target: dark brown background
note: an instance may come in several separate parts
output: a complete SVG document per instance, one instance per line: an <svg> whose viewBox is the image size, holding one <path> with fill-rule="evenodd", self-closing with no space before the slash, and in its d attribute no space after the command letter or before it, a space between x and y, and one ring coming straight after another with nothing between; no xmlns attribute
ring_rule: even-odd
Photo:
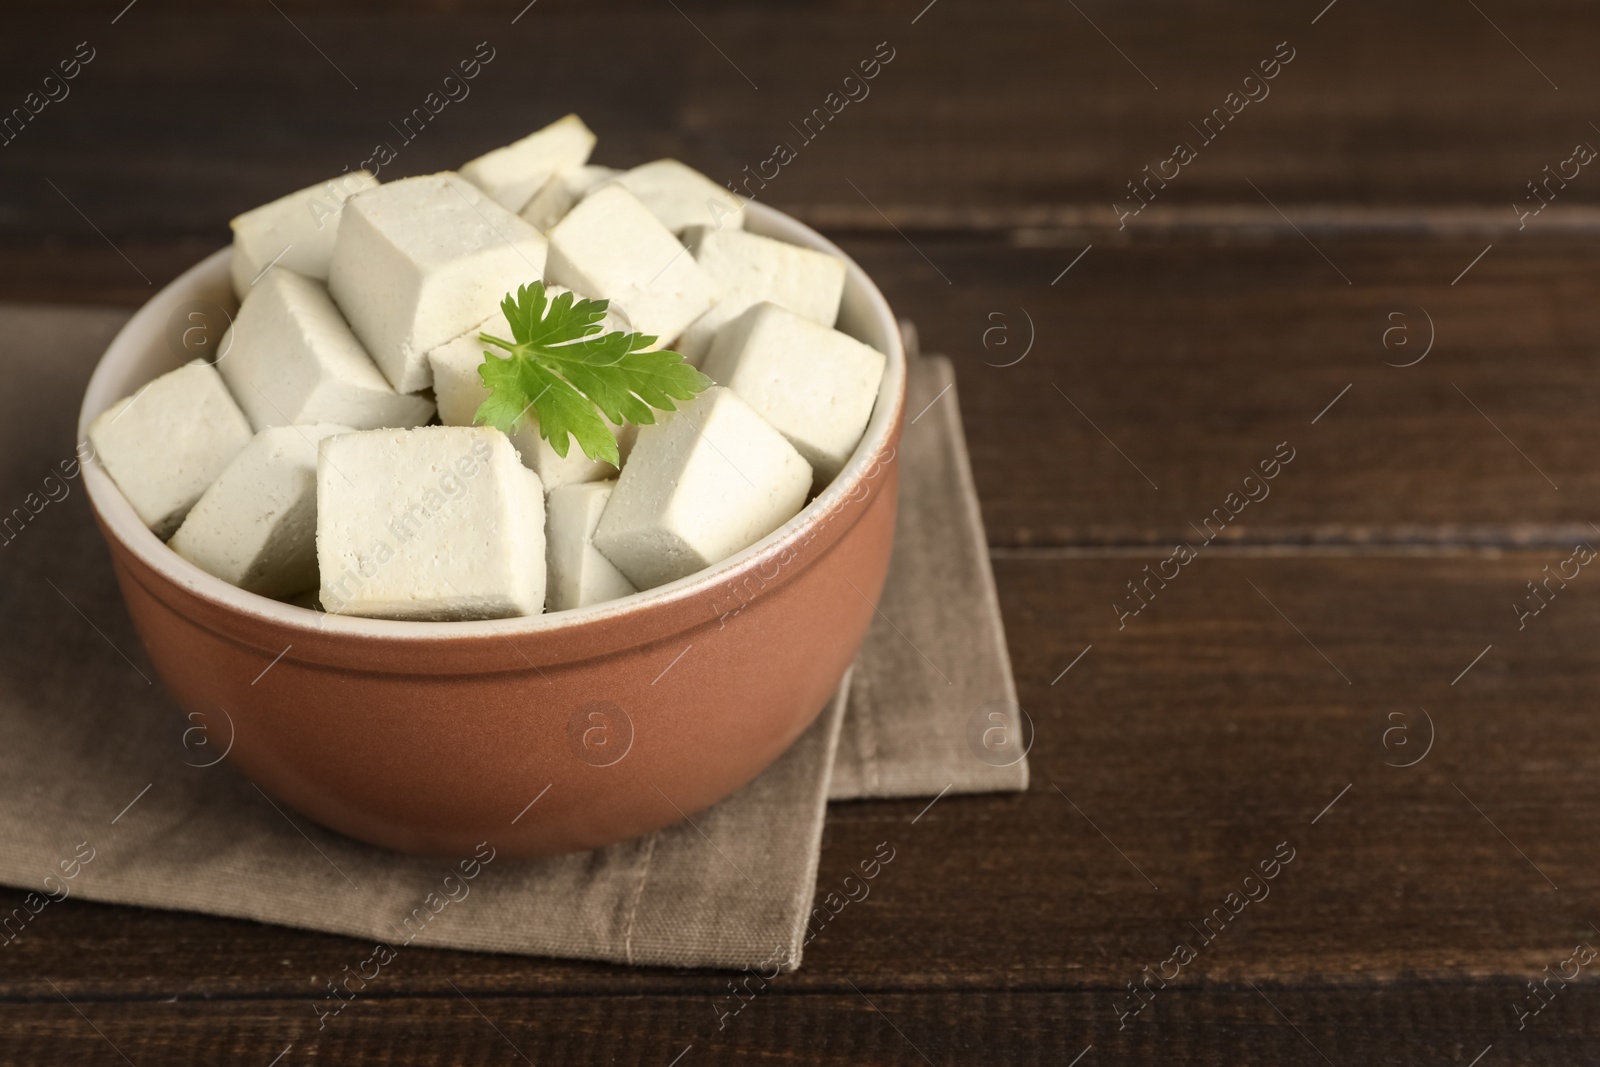
<svg viewBox="0 0 1600 1067"><path fill-rule="evenodd" d="M576 109L602 137L595 161L625 166L670 153L722 180L757 161L884 39L897 58L769 188L767 198L844 243L933 349L954 358L1022 701L1039 728L1028 795L944 800L913 827L920 803L857 803L830 813L819 882L829 885L886 838L901 858L808 949L806 961L718 1031L725 976L418 950L319 1036L309 1002L357 946L338 937L72 901L49 910L0 960L0 1063L271 1063L438 1063L959 1063L1452 1064L1600 1062L1592 968L1518 1031L1526 980L1600 937L1595 854L1599 579L1586 570L1520 632L1512 602L1580 540L1600 538L1596 344L1600 339L1600 172L1590 165L1521 230L1513 206L1581 140L1600 145L1600 11L1583 4L1301 2L1267 5L926 2L537 4L503 3L189 3L112 0L8 15L0 41L0 107L11 108L83 39L99 55L0 157L0 300L134 305L225 238L230 215L358 162L480 40L498 50L465 101L448 106L384 176L445 168ZM1271 891L1120 1032L1119 995L1283 840L1298 851ZM1143 214L1119 231L1111 203L1284 40L1297 57ZM1195 562L1120 631L1112 603L1285 440L1297 457ZM38 429L4 463L8 499L69 442L84 365L60 368L61 395L6 404ZM27 602L16 572L0 574L9 627L63 605ZM112 655L90 635L61 655ZM79 498L46 522L87 523Z"/></svg>

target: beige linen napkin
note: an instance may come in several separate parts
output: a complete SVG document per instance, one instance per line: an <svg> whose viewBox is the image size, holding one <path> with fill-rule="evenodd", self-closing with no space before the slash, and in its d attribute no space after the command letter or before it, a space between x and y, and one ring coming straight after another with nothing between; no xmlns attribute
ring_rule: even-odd
<svg viewBox="0 0 1600 1067"><path fill-rule="evenodd" d="M67 896L236 917L351 935L369 942L352 948L351 972L422 945L680 966L798 965L813 897L827 799L1024 789L1028 781L1010 671L947 360L914 358L901 463L901 513L888 587L855 669L817 721L775 765L735 795L676 827L590 853L527 862L497 856L490 846L455 861L410 857L354 842L282 808L210 753L156 685L125 612L70 461L78 397L98 355L126 315L115 311L0 306L1 370L15 387L0 397L0 662L0 885L0 942L27 936L32 914Z"/></svg>
<svg viewBox="0 0 1600 1067"><path fill-rule="evenodd" d="M906 424L899 449L901 485L894 556L876 618L856 659L829 799L912 796L1025 790L1029 782L1025 754L1032 730L1020 713L949 361L941 356L917 357L915 330L903 323L910 360Z"/></svg>

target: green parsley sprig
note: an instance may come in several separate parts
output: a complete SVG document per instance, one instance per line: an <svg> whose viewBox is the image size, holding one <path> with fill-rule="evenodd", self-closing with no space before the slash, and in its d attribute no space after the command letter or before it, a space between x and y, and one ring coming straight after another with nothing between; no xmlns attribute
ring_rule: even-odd
<svg viewBox="0 0 1600 1067"><path fill-rule="evenodd" d="M599 325L610 303L605 300L576 299L567 291L547 300L544 283L537 281L504 298L502 309L514 335L511 341L480 332L480 341L504 351L504 356L488 350L478 373L491 393L475 413L475 420L510 433L530 410L536 415L541 435L563 459L568 453L570 434L589 458L620 465L617 443L605 420L617 425L654 423L654 409L674 411L674 400L687 401L714 383L672 351L643 351L657 340L654 336L620 332L603 333Z"/></svg>

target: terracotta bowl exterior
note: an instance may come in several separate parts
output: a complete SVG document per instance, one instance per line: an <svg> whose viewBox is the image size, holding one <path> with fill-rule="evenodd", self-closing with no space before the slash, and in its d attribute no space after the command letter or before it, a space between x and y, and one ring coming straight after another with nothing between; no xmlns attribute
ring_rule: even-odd
<svg viewBox="0 0 1600 1067"><path fill-rule="evenodd" d="M877 287L839 249L805 226L763 205L751 204L749 229L847 258L848 274L839 328L888 354L887 371L867 433L844 472L794 519L756 545L702 573L610 604L536 617L478 622L422 623L332 616L242 592L187 563L144 527L99 464L85 464L84 482L132 619L161 678L184 713L200 713L211 742L269 795L306 816L362 841L409 852L460 856L487 839L504 855L537 856L595 848L653 831L714 804L760 773L802 733L835 691L867 629L889 565L897 498L896 449L904 417L905 357L894 318ZM179 277L138 312L110 345L93 375L80 412L80 440L94 416L185 359L185 328L212 329L235 308L224 248Z"/></svg>

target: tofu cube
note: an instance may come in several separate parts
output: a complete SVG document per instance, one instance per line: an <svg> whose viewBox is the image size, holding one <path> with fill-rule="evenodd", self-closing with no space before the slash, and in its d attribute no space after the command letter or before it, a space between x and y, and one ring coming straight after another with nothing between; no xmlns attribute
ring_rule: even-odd
<svg viewBox="0 0 1600 1067"><path fill-rule="evenodd" d="M861 438L874 406L886 363L885 355L853 338L768 302L752 307L722 329L704 363L703 372L738 395L779 432L803 455L816 473L820 489L842 469Z"/></svg>
<svg viewBox="0 0 1600 1067"><path fill-rule="evenodd" d="M604 295L618 307L637 331L670 342L718 300L719 288L669 230L621 185L606 185L589 194L550 230L548 280L581 292Z"/></svg>
<svg viewBox="0 0 1600 1067"><path fill-rule="evenodd" d="M546 533L548 576L547 607L552 611L572 609L616 599L636 591L633 585L593 544L593 536L616 482L602 481L556 487L549 491L546 501Z"/></svg>
<svg viewBox="0 0 1600 1067"><path fill-rule="evenodd" d="M275 264L319 280L327 279L344 202L356 193L379 184L372 174L364 170L346 173L315 186L309 187L237 216L229 222L233 233L231 273L235 294L242 300L263 271Z"/></svg>
<svg viewBox="0 0 1600 1067"><path fill-rule="evenodd" d="M244 590L282 599L317 588L316 522L318 441L334 434L352 432L350 427L333 425L275 426L257 433L200 498L169 542L169 547L201 569Z"/></svg>
<svg viewBox="0 0 1600 1067"><path fill-rule="evenodd" d="M569 212L573 206L591 190L622 173L614 168L594 165L586 165L568 169L553 176L527 203L520 212L521 217L542 231L547 231Z"/></svg>
<svg viewBox="0 0 1600 1067"><path fill-rule="evenodd" d="M320 599L327 613L423 620L478 619L540 614L544 607L546 578L543 492L537 475L522 465L506 436L491 428L431 426L405 430L378 430L327 437L320 444L317 478L317 552L320 576Z"/></svg>
<svg viewBox="0 0 1600 1067"><path fill-rule="evenodd" d="M744 202L736 194L677 160L661 159L629 170L615 180L630 191L673 233L677 234L692 226L706 226L725 229L743 228L745 215Z"/></svg>
<svg viewBox="0 0 1600 1067"><path fill-rule="evenodd" d="M446 425L473 426L475 413L490 392L479 374L486 350L502 354L479 340L482 331L507 340L512 339L511 327L500 311L471 331L429 353L440 420ZM608 462L589 459L575 441L569 438L567 456L562 458L540 434L536 414L530 409L510 437L524 464L537 473L547 493L559 486L615 478L618 468ZM604 332L630 329L624 320L610 311L600 324ZM554 286L546 289L551 298L566 290ZM620 437L623 428L612 425L613 434Z"/></svg>
<svg viewBox="0 0 1600 1067"><path fill-rule="evenodd" d="M796 449L731 390L713 386L657 423L643 426L594 534L594 545L639 589L651 588L690 575L754 544L800 512L812 483L812 470Z"/></svg>
<svg viewBox="0 0 1600 1067"><path fill-rule="evenodd" d="M329 273L330 293L353 330L394 388L403 393L415 392L431 384L426 352L456 337L491 314L507 294L542 276L548 243L538 231L455 174L443 173L391 182L352 197L346 206Z"/></svg>
<svg viewBox="0 0 1600 1067"><path fill-rule="evenodd" d="M841 258L741 230L691 227L683 239L701 267L722 287L722 299L692 324L676 342L675 349L696 365L702 362L720 328L757 303L770 302L829 328L837 319L845 282L845 264Z"/></svg>
<svg viewBox="0 0 1600 1067"><path fill-rule="evenodd" d="M595 146L596 137L576 114L569 115L513 143L472 160L461 167L459 173L486 193L509 211L518 212L556 174L585 164Z"/></svg>
<svg viewBox="0 0 1600 1067"><path fill-rule="evenodd" d="M423 425L432 417L434 405L427 397L396 392L361 345L321 283L274 266L244 300L216 366L256 431L276 426L324 423L359 429Z"/></svg>
<svg viewBox="0 0 1600 1067"><path fill-rule="evenodd" d="M137 393L114 404L92 422L87 434L103 466L141 520L163 540L176 530L195 503L252 438L251 428L214 366L197 359L150 382Z"/></svg>

